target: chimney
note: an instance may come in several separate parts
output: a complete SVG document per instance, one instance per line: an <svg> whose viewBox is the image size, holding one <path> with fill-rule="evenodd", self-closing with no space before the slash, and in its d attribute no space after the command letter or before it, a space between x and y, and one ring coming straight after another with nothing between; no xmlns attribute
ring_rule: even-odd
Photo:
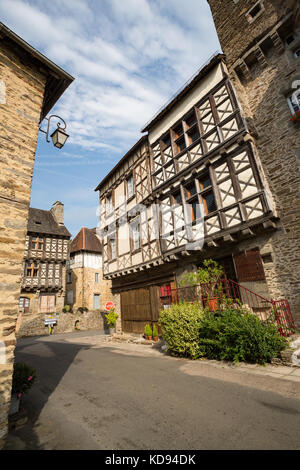
<svg viewBox="0 0 300 470"><path fill-rule="evenodd" d="M64 203L63 205L60 201L56 201L50 210L54 218L59 225L64 225Z"/></svg>

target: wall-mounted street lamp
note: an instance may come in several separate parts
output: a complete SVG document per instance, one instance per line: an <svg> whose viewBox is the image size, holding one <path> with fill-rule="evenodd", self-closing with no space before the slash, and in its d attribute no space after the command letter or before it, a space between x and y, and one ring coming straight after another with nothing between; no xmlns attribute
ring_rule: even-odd
<svg viewBox="0 0 300 470"><path fill-rule="evenodd" d="M44 118L48 121L47 130L48 131L45 131L40 128L39 130L44 133L46 134L46 138L47 142L50 142L49 137L50 126L50 122L51 118L55 117L60 121L62 121L64 127L61 127L61 125L59 121L57 124L57 128L50 136L52 139L53 145L58 148L61 149L64 145L69 136L65 131L66 129L66 124L64 120L60 117L56 115L52 115L48 117L50 118Z"/></svg>

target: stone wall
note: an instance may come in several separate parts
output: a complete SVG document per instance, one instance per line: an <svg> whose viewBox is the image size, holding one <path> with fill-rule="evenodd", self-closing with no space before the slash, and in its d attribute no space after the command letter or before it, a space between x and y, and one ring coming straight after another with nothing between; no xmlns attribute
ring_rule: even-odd
<svg viewBox="0 0 300 470"><path fill-rule="evenodd" d="M111 288L112 282L109 280L104 280L102 269L94 268L81 267L72 269L72 282L66 284L66 296L65 303L68 304L67 298L68 292L73 291L73 301L72 308L75 313L79 307L85 307L90 310L94 310L94 294L100 294L100 310L105 312L105 306L108 301L111 301L115 303L115 309L119 317L117 323L117 331L121 331L121 322L120 295L116 294L112 294ZM99 282L95 283L95 273L99 273Z"/></svg>
<svg viewBox="0 0 300 470"><path fill-rule="evenodd" d="M7 432L7 412L10 400L11 378L14 358L15 336L15 327L17 319L21 276L28 219L28 215L33 169L40 117L42 106L46 79L46 75L31 63L24 64L16 53L1 40L0 57L0 72L3 93L0 106L0 218L1 222L0 243L0 349L2 350L0 364L0 441L4 439Z"/></svg>
<svg viewBox="0 0 300 470"><path fill-rule="evenodd" d="M93 330L107 330L105 323L105 319L104 315L106 311L101 310L97 311L90 311L84 314L62 313L55 314L57 321L57 326L54 327L54 334L71 332L75 331L75 323L78 322L77 325L79 329L84 331ZM41 314L36 315L22 314L21 326L17 333L17 338L32 336L39 336L48 335L48 327L45 327L44 320L47 315Z"/></svg>
<svg viewBox="0 0 300 470"><path fill-rule="evenodd" d="M246 0L235 5L231 0L209 0L222 49L225 53L231 79L242 107L244 117L252 134L256 156L276 206L276 210L280 220L280 227L268 241L268 247L273 261L267 268L268 289L272 298L288 298L297 325L300 326L300 187L299 158L300 153L299 124L290 121L291 113L286 99L294 91L293 84L296 80L300 80L300 60L295 58L289 49L282 42L280 50L271 42L263 60L253 62L249 69L248 77L236 73L231 66L248 49L255 46L255 39L267 34L270 29L289 12L288 8L294 8L294 18L296 18L296 8L298 8L298 24L294 25L294 31L299 33L299 3L294 0L284 2L272 1L264 1L265 11L250 25L244 14L257 2L253 0Z"/></svg>

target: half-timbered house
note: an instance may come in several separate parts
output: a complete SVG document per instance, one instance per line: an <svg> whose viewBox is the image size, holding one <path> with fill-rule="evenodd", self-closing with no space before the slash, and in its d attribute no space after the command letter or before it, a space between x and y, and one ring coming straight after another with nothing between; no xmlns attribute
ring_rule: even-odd
<svg viewBox="0 0 300 470"><path fill-rule="evenodd" d="M24 259L24 269L23 271L21 296L19 300L19 310L25 314L35 314L54 313L61 310L64 306L65 290L65 266L69 256L69 247L70 233L64 225L64 209L62 203L57 201L52 207L50 211L33 208L29 208L29 213L28 230L26 238L26 245Z"/></svg>
<svg viewBox="0 0 300 470"><path fill-rule="evenodd" d="M169 295L184 272L196 270L205 258L213 258L223 265L227 276L260 294L269 295L265 269L269 263L268 241L271 233L275 230L278 219L271 195L257 156L252 137L243 117L234 87L229 79L224 55L217 53L143 129L147 134L130 150L95 190L100 190L100 222L104 246L104 276L112 281L113 293L119 293L123 331L143 333L145 323L157 321L163 297Z"/></svg>

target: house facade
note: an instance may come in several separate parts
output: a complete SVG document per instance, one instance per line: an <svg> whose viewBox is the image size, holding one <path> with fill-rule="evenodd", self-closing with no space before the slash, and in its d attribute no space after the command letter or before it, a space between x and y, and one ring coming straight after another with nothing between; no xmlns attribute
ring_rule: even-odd
<svg viewBox="0 0 300 470"><path fill-rule="evenodd" d="M19 301L19 310L22 314L21 328L24 327L24 323L31 321L33 315L55 313L61 311L64 305L64 301L66 289L66 263L69 258L69 242L71 234L64 225L64 207L62 203L57 201L49 211L32 208L29 209L29 213L28 230L26 240L24 259L23 273L21 285L21 295ZM40 315L40 320L43 324L44 319L44 315Z"/></svg>
<svg viewBox="0 0 300 470"><path fill-rule="evenodd" d="M273 262L270 258L270 239L277 232L280 222L272 193L258 157L256 148L228 71L224 54L217 54L201 69L167 106L160 111L142 130L148 133L130 150L96 189L100 191L100 229L104 247L103 260L104 278L112 280L113 293L120 295L120 305L123 331L142 333L145 323L157 321L163 297L176 287L184 273L196 270L206 258L213 258L223 265L227 277L268 298L272 295Z"/></svg>
<svg viewBox="0 0 300 470"><path fill-rule="evenodd" d="M269 237L264 249L266 263L265 270L270 294L275 298L287 298L297 324L300 325L300 265L299 261L300 243L300 75L300 5L298 0L277 1L273 0L222 0L208 0L221 46L225 54L229 77L236 91L237 97L241 105L242 116L247 126L258 161L274 203L274 209L278 217L275 230Z"/></svg>
<svg viewBox="0 0 300 470"><path fill-rule="evenodd" d="M70 258L67 263L66 280L66 296L65 303L71 306L74 313L81 307L87 308L90 311L105 311L105 305L108 301L112 301L111 285L111 281L103 279L102 248L102 244L96 233L96 229L91 229L83 227L72 241L70 245Z"/></svg>
<svg viewBox="0 0 300 470"><path fill-rule="evenodd" d="M26 239L32 178L38 132L40 124L72 81L73 78L0 22L0 171L0 208L1 222L0 255L1 268L0 277L0 435L0 449L8 430L7 417L10 404L14 351L16 342L15 331L18 314L18 306L20 294L20 287L24 258L25 239Z"/></svg>

